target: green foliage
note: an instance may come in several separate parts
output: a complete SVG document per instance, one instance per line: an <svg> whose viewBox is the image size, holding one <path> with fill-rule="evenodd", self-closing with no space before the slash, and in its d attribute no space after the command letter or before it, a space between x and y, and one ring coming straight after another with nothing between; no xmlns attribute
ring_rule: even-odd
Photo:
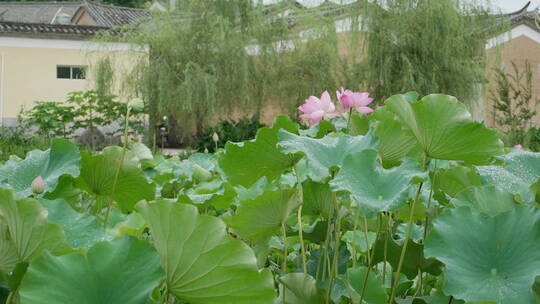
<svg viewBox="0 0 540 304"><path fill-rule="evenodd" d="M271 273L267 270L259 271L255 263L256 259L251 249L241 241L232 239L225 231L225 224L218 219L205 215L199 215L195 207L162 201L154 203L144 203L138 206L147 221L154 238L154 244L161 257L162 265L167 275L167 284L170 291L180 299L199 304L222 303L226 304L239 303L268 303L275 297ZM177 223L182 223L182 229L177 231Z"/></svg>
<svg viewBox="0 0 540 304"><path fill-rule="evenodd" d="M73 138L78 130L89 131L90 142L89 143L92 149L96 149L95 137L94 135L98 127L110 125L116 122L124 120L127 110L127 104L116 100L116 96L107 94L105 92L89 90L90 91L77 91L69 93L65 102L36 102L35 106L28 110L22 110L20 114L23 126L26 127L37 127L37 133L49 137L56 137ZM144 111L132 111L129 132L134 133L142 131L142 116ZM116 129L107 135L117 136L121 133L117 127Z"/></svg>
<svg viewBox="0 0 540 304"><path fill-rule="evenodd" d="M527 207L519 207L512 211L501 213L492 217L472 212L465 208L459 208L447 211L435 221L432 233L427 241L425 252L427 256L434 257L445 263L446 283L444 289L445 293L453 295L457 298L472 301L490 300L499 303L534 303L533 294L531 288L536 276L540 275L540 258L535 254L540 248L539 220L540 216L539 210Z"/></svg>
<svg viewBox="0 0 540 304"><path fill-rule="evenodd" d="M79 176L79 171L80 157L78 149L74 144L67 140L63 139L56 139L52 141L50 149L44 151L38 150L34 150L29 152L24 160L18 161L8 161L0 170L0 185L9 185L14 191L17 197L25 197L32 194L31 183L39 176L45 181L45 192L53 191L56 187L61 176L64 175Z"/></svg>
<svg viewBox="0 0 540 304"><path fill-rule="evenodd" d="M361 67L365 75L364 82L368 87L370 92L380 101L398 92L402 93L413 90L425 95L435 91L456 96L461 100L474 101L479 93L478 88L485 81L484 50L485 40L505 26L504 22L492 16L492 11L483 2L477 1L437 0L378 0L376 1L365 1L374 5L367 5L363 12L364 26L366 30L365 54L366 58Z"/></svg>
<svg viewBox="0 0 540 304"><path fill-rule="evenodd" d="M512 70L508 72L501 68L495 69L495 75L496 89L491 91L491 99L493 102L493 113L495 121L499 127L503 129L507 135L507 141L508 145L512 146L525 143L525 130L530 127L530 121L537 113L535 109L536 105L540 103L540 99L533 99L532 82L532 78L533 74L531 68L530 63L526 60L524 70L520 70L515 62L511 62Z"/></svg>
<svg viewBox="0 0 540 304"><path fill-rule="evenodd" d="M439 94L429 95L418 101L409 101L406 95L396 95L389 98L385 103L389 108L414 135L418 143L427 157L446 160L459 160L477 163L485 163L493 156L503 154L503 146L496 131L488 129L482 124L473 121L464 104L460 103L455 97Z"/></svg>
<svg viewBox="0 0 540 304"><path fill-rule="evenodd" d="M26 153L34 149L46 150L50 144L50 138L33 134L29 134L27 129L19 125L14 127L0 127L0 162L4 162L12 158L16 158L20 159L25 157Z"/></svg>
<svg viewBox="0 0 540 304"><path fill-rule="evenodd" d="M0 167L0 299L9 303L155 303L226 304L277 303L304 304L399 303L533 303L539 294L540 260L540 154L520 149L502 150L496 133L472 121L460 102L446 95L431 95L418 100L416 94L395 95L373 114L355 119L353 128L342 118L328 120L307 131L282 115L272 127L261 127L255 139L227 145L215 153L195 153L184 159L154 155L142 144L106 148L101 152L79 152L74 145L62 139L55 140L48 151L31 151L24 160L12 159ZM44 177L45 191L39 195L28 190L29 184L38 173ZM391 138L405 147L391 147Z"/></svg>
<svg viewBox="0 0 540 304"><path fill-rule="evenodd" d="M20 298L22 303L68 303L72 302L93 304L100 303L128 303L141 304L148 303L152 291L158 284L163 275L163 271L159 265L159 257L156 251L147 242L129 237L111 242L102 242L95 245L85 254L77 252L57 257L53 256L48 253L43 254L36 262L31 264L21 286Z"/></svg>
<svg viewBox="0 0 540 304"><path fill-rule="evenodd" d="M343 163L343 168L330 183L335 191L344 190L350 192L353 199L363 216L372 217L383 211L394 211L398 210L406 204L409 196L409 190L415 179L420 180L424 177L419 164L415 161L411 159L407 159L399 166L385 171L380 164L376 161L377 151L368 149L361 152L352 153L347 157Z"/></svg>
<svg viewBox="0 0 540 304"><path fill-rule="evenodd" d="M246 118L242 118L237 121L223 121L216 125L216 126L205 129L205 133L201 136L197 138L197 150L202 152L206 149L210 152L216 152L216 148L223 148L227 142L239 142L255 138L257 131L264 126L260 121L258 116L252 116L251 119ZM218 135L218 140L217 142L213 140L214 133Z"/></svg>

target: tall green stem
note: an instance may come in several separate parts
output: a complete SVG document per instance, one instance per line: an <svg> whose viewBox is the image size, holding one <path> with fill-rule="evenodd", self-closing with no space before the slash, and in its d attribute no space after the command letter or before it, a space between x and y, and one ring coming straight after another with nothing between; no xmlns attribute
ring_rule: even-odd
<svg viewBox="0 0 540 304"><path fill-rule="evenodd" d="M380 216L379 214L377 227L376 238L370 255L369 244L368 242L368 246L367 248L368 262L368 268L366 272L362 289L360 301L359 303L362 303L364 298L365 293L369 276L369 274L373 266L374 253L375 253L377 241L378 241L380 233L382 221ZM365 223L366 227L366 231L367 229L367 219Z"/></svg>
<svg viewBox="0 0 540 304"><path fill-rule="evenodd" d="M364 234L366 246L366 250L367 254L366 256L368 263L368 265L371 265L371 258L369 254L369 242L368 225L367 220L364 216L363 220L364 230Z"/></svg>
<svg viewBox="0 0 540 304"><path fill-rule="evenodd" d="M297 220L298 222L299 241L300 241L301 252L303 268L303 273L307 275L307 269L306 252L303 237L303 226L302 219L303 197L303 193L302 184L298 173L296 169L296 167L294 170L297 181L300 200L300 206L298 210Z"/></svg>
<svg viewBox="0 0 540 304"><path fill-rule="evenodd" d="M282 268L282 272L285 273L286 273L287 260L288 252L286 236L286 232L285 223L282 223L281 228L282 228L283 244L283 253Z"/></svg>
<svg viewBox="0 0 540 304"><path fill-rule="evenodd" d="M385 282L386 274L387 254L388 250L388 238L391 234L391 217L389 213L388 218L388 220L386 228L387 228L387 230L385 234L385 239L383 255L383 271L382 278L383 282Z"/></svg>
<svg viewBox="0 0 540 304"><path fill-rule="evenodd" d="M334 242L335 240L333 251L333 259L329 279L329 283L327 291L326 299L326 303L329 303L329 301L333 285L333 281L337 273L337 268L339 252L340 240L340 234L341 218L339 212L339 208L337 204L337 200L335 192L333 192L334 211L336 215L336 224L334 230Z"/></svg>
<svg viewBox="0 0 540 304"><path fill-rule="evenodd" d="M410 237L412 229L414 216L416 205L420 195L423 184L423 182L419 184L416 195L411 207L407 230L406 232L406 236L404 240L396 273L395 274L394 280L391 291L391 295L389 299L389 304L393 303L395 296L400 273L402 268L407 247Z"/></svg>
<svg viewBox="0 0 540 304"><path fill-rule="evenodd" d="M358 219L359 215L357 214L356 213L356 209L353 209L354 222L353 231L352 247L353 251L353 269L356 268L357 259L356 240L356 236L355 234L357 229L358 223Z"/></svg>
<svg viewBox="0 0 540 304"><path fill-rule="evenodd" d="M352 113L352 106L349 110L349 113L347 121L347 131L349 131L349 129Z"/></svg>
<svg viewBox="0 0 540 304"><path fill-rule="evenodd" d="M128 135L129 117L131 108L128 105L125 119L124 132L124 143L119 162L117 166L113 182L112 189L110 196L109 202L105 216L104 222L104 226L106 229L112 205L113 198L116 190L118 180L122 165L123 165L125 157L128 144Z"/></svg>
<svg viewBox="0 0 540 304"><path fill-rule="evenodd" d="M427 235L427 232L429 224L429 209L430 207L433 194L433 189L435 185L435 181L437 168L437 163L435 159L434 173L433 178L432 184L431 182L430 192L427 204L427 209L425 221L424 225L423 240L424 244L426 239Z"/></svg>

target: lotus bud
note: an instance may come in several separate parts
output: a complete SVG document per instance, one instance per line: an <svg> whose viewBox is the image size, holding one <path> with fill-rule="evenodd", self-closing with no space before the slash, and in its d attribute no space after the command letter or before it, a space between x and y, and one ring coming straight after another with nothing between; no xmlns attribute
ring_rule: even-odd
<svg viewBox="0 0 540 304"><path fill-rule="evenodd" d="M128 103L128 107L130 107L133 111L140 112L144 110L144 102L142 99L138 98L134 98Z"/></svg>
<svg viewBox="0 0 540 304"><path fill-rule="evenodd" d="M42 177L40 176L39 176L35 178L31 184L31 188L34 194L40 194L44 192L45 188L45 183Z"/></svg>
<svg viewBox="0 0 540 304"><path fill-rule="evenodd" d="M205 148L204 151L204 153L208 154L209 152L208 148Z"/></svg>
<svg viewBox="0 0 540 304"><path fill-rule="evenodd" d="M524 147L520 144L516 144L514 147L514 148L521 149Z"/></svg>
<svg viewBox="0 0 540 304"><path fill-rule="evenodd" d="M212 140L217 143L219 141L219 137L217 133L215 131L212 135Z"/></svg>

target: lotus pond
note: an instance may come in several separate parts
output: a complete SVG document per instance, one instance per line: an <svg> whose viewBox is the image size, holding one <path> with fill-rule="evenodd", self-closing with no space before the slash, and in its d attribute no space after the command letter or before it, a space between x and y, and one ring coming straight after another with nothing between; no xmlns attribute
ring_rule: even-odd
<svg viewBox="0 0 540 304"><path fill-rule="evenodd" d="M215 154L196 153L184 160L153 155L145 145L136 143L122 147L109 147L98 153L80 152L71 141L56 139L47 151L33 150L23 160L14 158L0 166L0 303L45 304L119 304L136 303L235 304L301 304L354 303L381 304L497 303L512 304L540 303L540 154L516 148L504 148L498 133L473 120L463 104L448 95L431 95L421 98L415 93L393 96L374 112L368 108L367 96L345 97L346 92L337 93L347 111L339 116L328 94L307 101L301 108L303 117L312 121L311 128L302 128L284 115L277 117L272 127L261 128L254 140L228 144Z"/></svg>

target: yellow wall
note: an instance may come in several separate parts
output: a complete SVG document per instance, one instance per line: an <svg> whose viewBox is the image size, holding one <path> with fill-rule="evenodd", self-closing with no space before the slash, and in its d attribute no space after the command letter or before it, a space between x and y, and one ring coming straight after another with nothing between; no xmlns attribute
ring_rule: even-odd
<svg viewBox="0 0 540 304"><path fill-rule="evenodd" d="M487 124L492 127L496 126L495 119L493 113L493 102L490 97L490 92L496 89L496 79L493 69L499 67L504 67L505 71L512 73L513 72L511 64L513 61L521 71L524 71L526 61L530 64L532 72L533 99L530 106L538 112L536 116L531 121L529 127L540 127L540 104L536 104L535 101L540 99L540 42L534 40L526 36L523 35L516 37L501 45L499 49L492 49L488 50L488 63L489 83L486 89L485 100L485 119Z"/></svg>
<svg viewBox="0 0 540 304"><path fill-rule="evenodd" d="M55 44L55 41L34 39L18 40L13 38L0 37L0 117L13 121L23 105L27 110L36 101L64 101L69 92L93 89L94 85L92 67L99 59L112 54L117 54L121 56L115 56L115 74L125 76L141 56L146 57L146 53L123 50L119 51L112 51L93 46L88 43L79 43L81 48L77 49L77 42L67 41L61 41ZM89 74L85 80L57 79L56 71L57 65L88 66ZM120 93L117 86L114 93ZM61 46L65 44L66 48L56 48Z"/></svg>

